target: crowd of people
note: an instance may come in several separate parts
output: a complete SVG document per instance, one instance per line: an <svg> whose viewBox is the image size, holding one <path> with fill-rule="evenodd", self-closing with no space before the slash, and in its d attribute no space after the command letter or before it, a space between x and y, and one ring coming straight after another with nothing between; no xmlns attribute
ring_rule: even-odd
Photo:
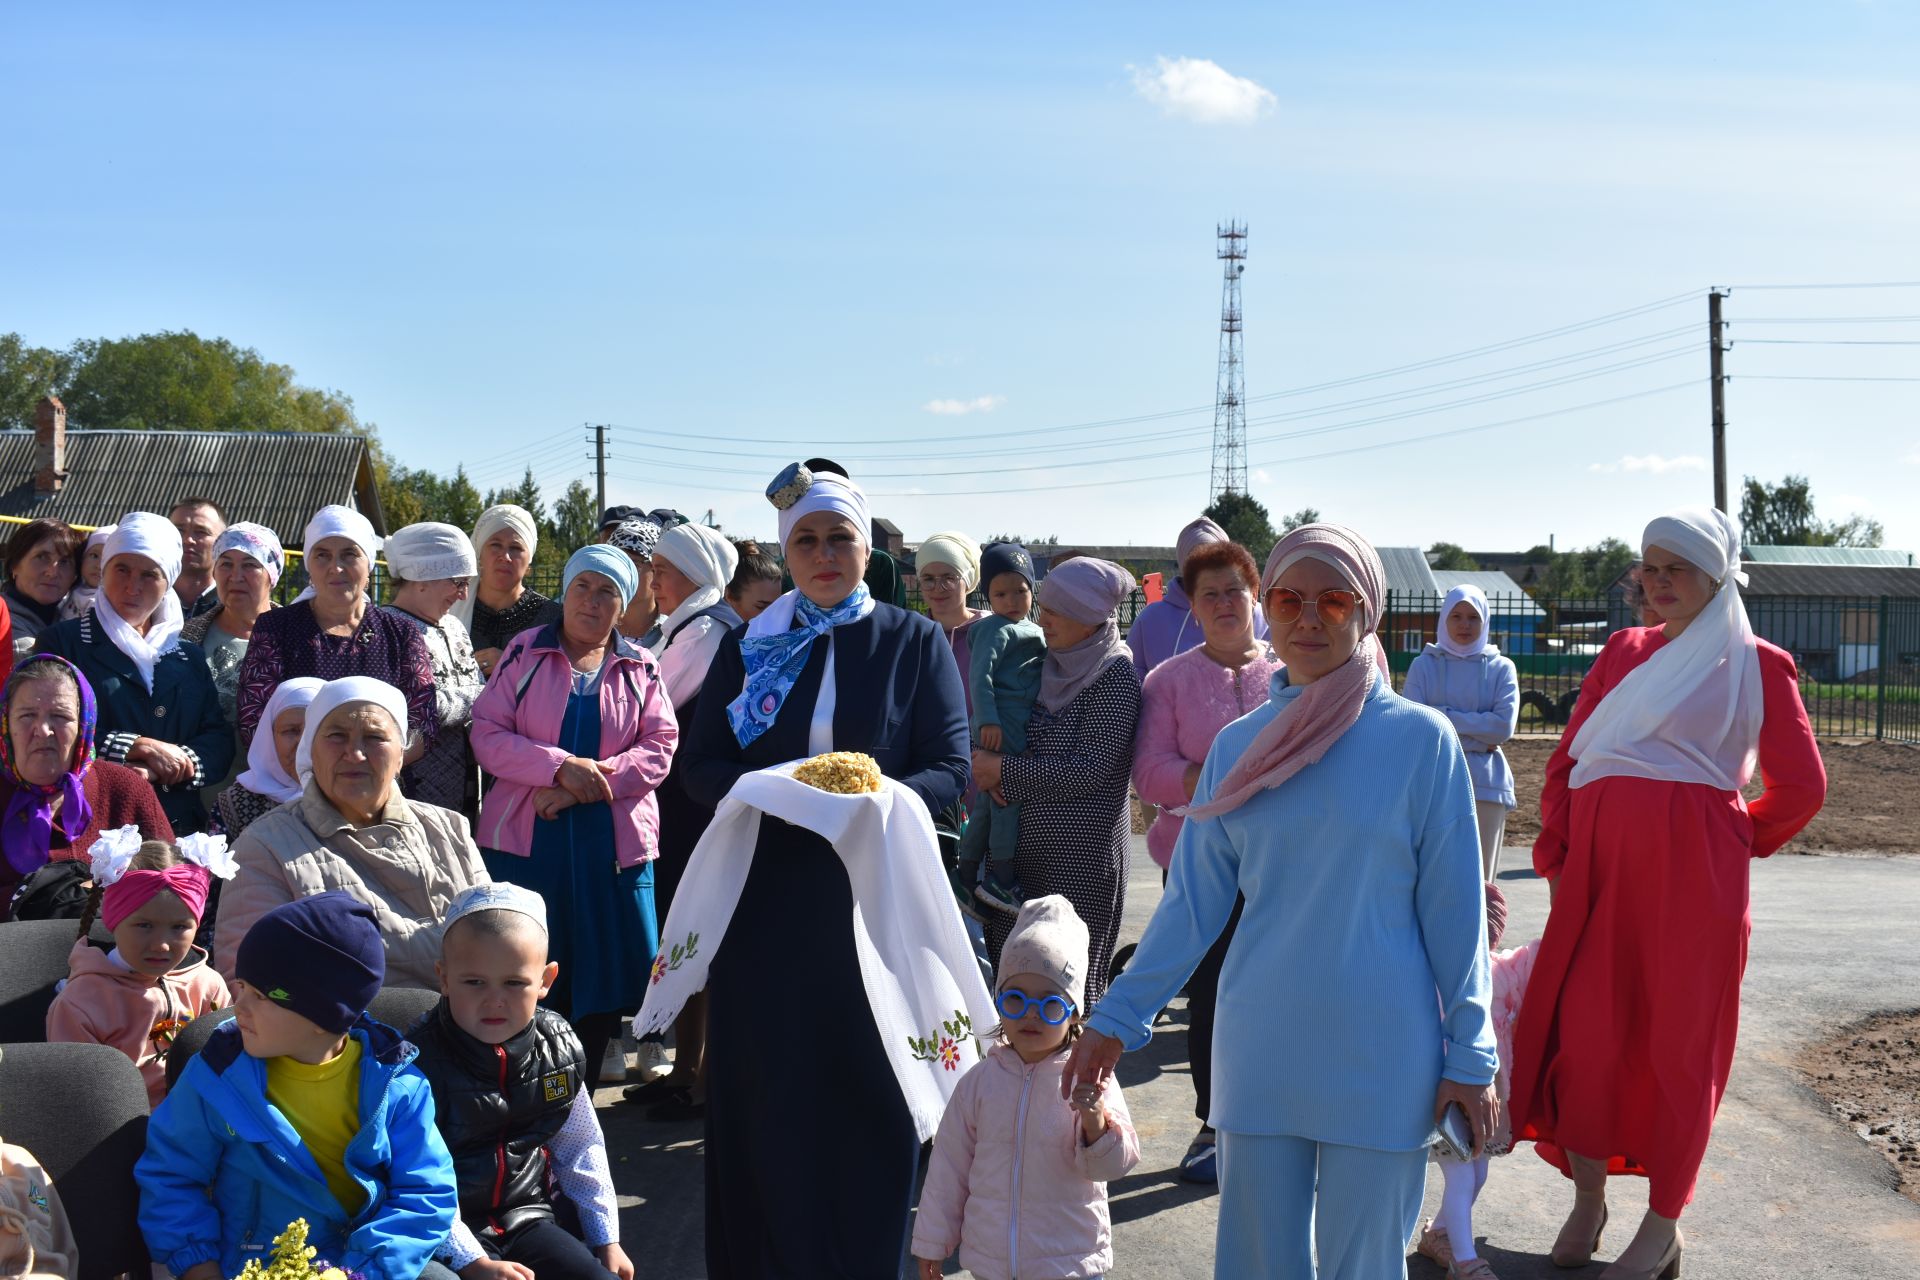
<svg viewBox="0 0 1920 1280"><path fill-rule="evenodd" d="M913 571L926 612L906 609L902 568L874 545L865 494L838 464L816 457L774 478L778 555L663 510L609 509L594 542L569 551L556 599L527 586L539 528L518 506L491 507L470 530L424 522L381 537L351 508L324 507L303 530L304 592L275 604L290 557L275 533L196 495L82 535L53 519L23 523L6 543L0 598L0 918L75 920L70 976L48 1019L48 1038L111 1044L139 1067L155 1111L137 1177L148 1250L180 1280L229 1277L298 1217L323 1256L372 1280L457 1272L471 1280L648 1274L644 1250L624 1251L594 1086L626 1079L621 1023L699 943L661 938L716 813L744 778L834 751L870 756L899 803L955 835L942 875L979 936L999 1025L949 1029L954 1084L928 1155L871 1002L873 964L843 849L799 822L762 823L700 991L673 1012L672 1067L624 1091L649 1120L704 1122L707 1266L714 1277L940 1275L953 1257L979 1278L1104 1276L1117 1267L1105 1189L1141 1159L1116 1069L1185 990L1197 1129L1179 1174L1218 1187L1217 1275L1364 1279L1403 1274L1409 1240L1462 1280L1494 1280L1471 1225L1492 1157L1528 1141L1575 1186L1552 1261L1580 1267L1603 1249L1609 1175L1645 1175L1652 1206L1606 1280L1677 1274L1680 1230L1731 1064L1747 939L1747 860L1774 852L1819 810L1826 783L1788 655L1752 635L1740 598L1739 526L1719 511L1679 510L1647 525L1636 575L1655 625L1618 632L1596 662L1548 771L1534 866L1553 892L1543 936L1504 950L1505 902L1495 882L1514 780L1501 748L1517 730L1519 683L1475 587L1456 587L1398 693L1375 633L1387 598L1380 557L1355 529L1308 523L1267 549L1240 547L1205 517L1180 531L1175 581L1122 632L1135 578L1120 565L939 532L920 545ZM1165 892L1129 962L1115 973L1138 797ZM386 1027L366 1011L388 987L439 994L412 1026ZM184 1063L168 1059L183 1026L229 1011ZM831 1051L767 1052L803 1027L828 1033ZM1438 1216L1417 1221L1430 1161L1445 1183Z"/></svg>

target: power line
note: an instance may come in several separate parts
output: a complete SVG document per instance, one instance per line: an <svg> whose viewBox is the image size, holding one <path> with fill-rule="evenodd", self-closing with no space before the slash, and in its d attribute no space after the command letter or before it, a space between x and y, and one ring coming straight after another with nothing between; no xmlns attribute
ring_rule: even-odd
<svg viewBox="0 0 1920 1280"><path fill-rule="evenodd" d="M1795 283L1791 284L1750 284L1727 286L1730 290L1764 291L1809 290L1838 290L1920 288L1920 281L1886 282Z"/></svg>
<svg viewBox="0 0 1920 1280"><path fill-rule="evenodd" d="M1699 379L1691 379L1684 382L1550 411L1467 427L1446 430L1256 464L1256 468L1276 467L1392 448L1553 418L1686 389L1698 389ZM1195 477L1208 474L1203 470L1183 473L1157 473L1117 480L1082 482L1013 489L875 492L868 496L883 498L982 496L1016 493L1037 493L1121 486Z"/></svg>
<svg viewBox="0 0 1920 1280"><path fill-rule="evenodd" d="M1748 381L1763 380L1771 380L1839 382L1875 382L1920 383L1920 376L1862 376L1840 375L1750 375L1740 375L1740 380ZM1731 374L1729 380L1734 380Z"/></svg>
<svg viewBox="0 0 1920 1280"><path fill-rule="evenodd" d="M1788 345L1811 346L1920 346L1920 340L1868 340L1848 339L1830 340L1808 339L1738 339L1728 345Z"/></svg>
<svg viewBox="0 0 1920 1280"><path fill-rule="evenodd" d="M1920 315L1870 315L1862 316L1778 317L1766 317L1742 318L1728 323L1733 324L1785 324L1790 325L1813 324L1859 324L1882 323L1909 323L1920 322Z"/></svg>

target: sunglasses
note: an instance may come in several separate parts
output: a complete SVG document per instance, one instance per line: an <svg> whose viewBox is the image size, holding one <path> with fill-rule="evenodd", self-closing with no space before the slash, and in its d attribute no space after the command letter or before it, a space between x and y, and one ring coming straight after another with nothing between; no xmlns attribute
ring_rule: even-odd
<svg viewBox="0 0 1920 1280"><path fill-rule="evenodd" d="M1043 1022L1051 1026L1058 1026L1074 1015L1076 1005L1058 994L1050 994L1035 1000L1019 989L1010 987L1001 991L996 998L996 1007L1005 1020L1014 1021L1021 1019L1031 1010L1035 1011Z"/></svg>
<svg viewBox="0 0 1920 1280"><path fill-rule="evenodd" d="M1322 592L1310 601L1292 589L1276 588L1268 592L1266 600L1272 620L1279 623L1291 623L1299 619L1305 607L1311 604L1320 620L1329 626L1341 626L1349 620L1360 603L1360 597L1353 590L1333 589Z"/></svg>

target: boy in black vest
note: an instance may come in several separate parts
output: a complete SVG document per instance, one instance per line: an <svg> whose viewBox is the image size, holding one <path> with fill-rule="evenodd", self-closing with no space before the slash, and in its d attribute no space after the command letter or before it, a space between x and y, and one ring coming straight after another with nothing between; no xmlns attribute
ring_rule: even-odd
<svg viewBox="0 0 1920 1280"><path fill-rule="evenodd" d="M443 1258L467 1280L604 1280L608 1273L631 1280L634 1268L619 1244L617 1213L603 1136L595 1116L581 1042L563 1017L538 1005L557 977L558 965L549 961L544 901L536 893L504 883L471 887L449 906L438 970L443 998L407 1032L420 1052L416 1064L431 1084L438 1127L453 1157L461 1213ZM549 1174L580 1214L585 1243L557 1225L548 1194Z"/></svg>

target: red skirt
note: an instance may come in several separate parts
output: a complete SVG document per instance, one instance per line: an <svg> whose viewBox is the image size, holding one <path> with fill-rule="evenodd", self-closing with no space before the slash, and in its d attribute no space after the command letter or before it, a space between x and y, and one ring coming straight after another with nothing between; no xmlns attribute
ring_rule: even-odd
<svg viewBox="0 0 1920 1280"><path fill-rule="evenodd" d="M1568 1173L1567 1151L1607 1161L1610 1173L1646 1176L1653 1212L1677 1218L1690 1199L1734 1055L1750 928L1749 891L1752 826L1737 794L1705 786L1609 776L1570 792L1571 842L1516 1029L1511 1104L1517 1141L1533 1141L1541 1157Z"/></svg>

